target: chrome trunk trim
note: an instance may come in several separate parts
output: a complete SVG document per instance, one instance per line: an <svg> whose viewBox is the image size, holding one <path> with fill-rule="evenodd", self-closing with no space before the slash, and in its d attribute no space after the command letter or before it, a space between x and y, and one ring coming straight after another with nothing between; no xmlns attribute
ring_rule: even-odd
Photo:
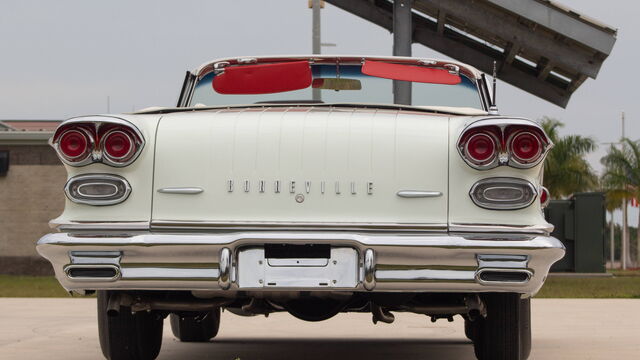
<svg viewBox="0 0 640 360"><path fill-rule="evenodd" d="M185 221L153 220L151 223L151 229L156 230L204 230L215 229L238 230L358 230L367 231L371 230L384 231L423 231L443 233L447 231L447 224L441 224L399 223L359 223L339 222L335 223L305 222L227 222L205 221Z"/></svg>

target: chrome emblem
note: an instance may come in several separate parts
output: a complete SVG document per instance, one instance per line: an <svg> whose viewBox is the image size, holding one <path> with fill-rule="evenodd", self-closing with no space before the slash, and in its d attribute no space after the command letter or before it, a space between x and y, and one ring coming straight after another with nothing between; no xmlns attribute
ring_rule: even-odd
<svg viewBox="0 0 640 360"><path fill-rule="evenodd" d="M298 203L300 203L304 202L305 198L303 194L297 194L295 197L295 201Z"/></svg>
<svg viewBox="0 0 640 360"><path fill-rule="evenodd" d="M350 181L346 183L348 194L353 195L358 195L359 193L358 189L361 189L360 193L366 193L368 195L373 195L374 191L374 182L368 182L360 183L356 181ZM291 194L297 194L297 181L295 180L284 181L278 180L273 181L273 192L277 194L282 192L282 186L288 186L288 192ZM306 180L303 182L304 186L304 193L309 194L313 193L314 189L322 195L326 194L327 188L326 181L320 181L319 186L314 188L312 185L312 181ZM256 182L257 192L264 193L268 191L268 181L261 179ZM251 180L241 180L241 191L248 193L252 192ZM333 187L335 195L342 195L342 190L341 188L343 183L340 181L334 181ZM226 191L232 193L235 191L234 180L230 179L226 181ZM300 202L304 201L304 195L300 193L295 196L297 201ZM301 201L298 201L299 196L302 196Z"/></svg>

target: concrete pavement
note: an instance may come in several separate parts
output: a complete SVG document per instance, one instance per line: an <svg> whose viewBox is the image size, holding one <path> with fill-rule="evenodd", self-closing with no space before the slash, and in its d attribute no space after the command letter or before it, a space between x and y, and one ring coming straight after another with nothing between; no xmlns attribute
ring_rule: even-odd
<svg viewBox="0 0 640 360"><path fill-rule="evenodd" d="M166 320L163 347L159 359L222 359L226 360L273 359L337 360L342 359L396 359L411 360L416 359L461 360L474 359L472 344L464 337L463 323L459 317L452 323L441 320L434 324L424 316L396 312L396 323L372 325L370 314L341 314L327 321L316 323L302 322L285 313L273 314L268 318L260 317L244 318L225 312L222 317L220 335L210 344L184 344L174 340ZM640 359L640 300L613 299L609 300L575 300L535 299L533 303L533 349L531 359L593 360L598 359ZM101 359L95 315L95 299L41 299L0 298L0 360L22 359L71 360Z"/></svg>

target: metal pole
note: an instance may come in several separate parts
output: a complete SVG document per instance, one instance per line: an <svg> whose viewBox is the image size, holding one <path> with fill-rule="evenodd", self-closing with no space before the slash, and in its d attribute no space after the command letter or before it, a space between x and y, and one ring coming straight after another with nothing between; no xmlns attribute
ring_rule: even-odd
<svg viewBox="0 0 640 360"><path fill-rule="evenodd" d="M412 34L413 30L412 23L412 0L394 0L393 15L393 56L411 56ZM400 104L411 105L411 82L393 80L393 86L394 104Z"/></svg>
<svg viewBox="0 0 640 360"><path fill-rule="evenodd" d="M627 217L628 217L627 213L628 203L626 197L623 202L623 226L622 247L621 262L623 271L627 269L628 245L629 240L628 237L628 221Z"/></svg>
<svg viewBox="0 0 640 360"><path fill-rule="evenodd" d="M320 15L321 7L320 0L312 0L312 54L321 54L321 19ZM312 99L315 101L321 101L321 89L312 88Z"/></svg>
<svg viewBox="0 0 640 360"><path fill-rule="evenodd" d="M615 226L613 218L613 211L610 211L610 269L614 269L615 255Z"/></svg>
<svg viewBox="0 0 640 360"><path fill-rule="evenodd" d="M623 270L627 270L627 260L629 256L629 252L630 248L629 243L630 243L628 227L628 200L625 198L623 202L623 228L621 242L621 266ZM621 114L621 121L622 139L621 137L622 150L624 151L626 147L624 142L625 136L625 115L624 110Z"/></svg>

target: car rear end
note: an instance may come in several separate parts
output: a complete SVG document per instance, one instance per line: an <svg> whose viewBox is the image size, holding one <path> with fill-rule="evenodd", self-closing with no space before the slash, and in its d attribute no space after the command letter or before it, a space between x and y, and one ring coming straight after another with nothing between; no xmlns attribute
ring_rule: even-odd
<svg viewBox="0 0 640 360"><path fill-rule="evenodd" d="M161 318L171 313L174 335L187 342L189 330L202 325L200 318L218 319L221 307L242 316L284 311L309 322L327 319L340 312L372 311L374 322L393 322L392 310L425 314L435 320L461 314L470 324L469 336L479 345L488 335L476 335L496 318L495 309L525 302L541 288L551 265L565 254L561 243L548 235L553 227L544 220L542 209L549 197L542 185L543 159L553 145L539 125L530 120L489 115L483 110L307 102L302 104L269 102L262 104L165 109L118 116L94 116L75 118L62 123L51 140L69 173L64 214L51 222L58 231L41 238L36 249L53 264L57 279L67 290L82 293L99 292L103 316L122 316L122 307L133 313L151 312ZM480 359L495 350L481 350Z"/></svg>
<svg viewBox="0 0 640 360"><path fill-rule="evenodd" d="M89 131L95 148L88 154L91 163L77 166L70 161L66 211L54 222L62 231L43 237L37 249L54 264L59 280L68 290L127 289L226 291L275 289L377 291L517 291L533 295L540 287L550 265L562 255L562 246L547 234L551 229L542 216L541 160L550 144L537 124L524 119L457 117L408 111L307 107L273 107L254 109L235 109L143 116L78 118L62 124L53 141L59 152L68 135ZM284 258L306 258L304 244L350 249L348 279L323 270L334 260L331 249L318 267L270 260L264 244L292 246ZM124 161L111 164L103 147L110 144L109 133L129 135L132 148ZM519 137L538 143L534 161L515 163L512 142ZM243 262L245 251L263 264ZM309 279L301 279L301 271L309 271Z"/></svg>

